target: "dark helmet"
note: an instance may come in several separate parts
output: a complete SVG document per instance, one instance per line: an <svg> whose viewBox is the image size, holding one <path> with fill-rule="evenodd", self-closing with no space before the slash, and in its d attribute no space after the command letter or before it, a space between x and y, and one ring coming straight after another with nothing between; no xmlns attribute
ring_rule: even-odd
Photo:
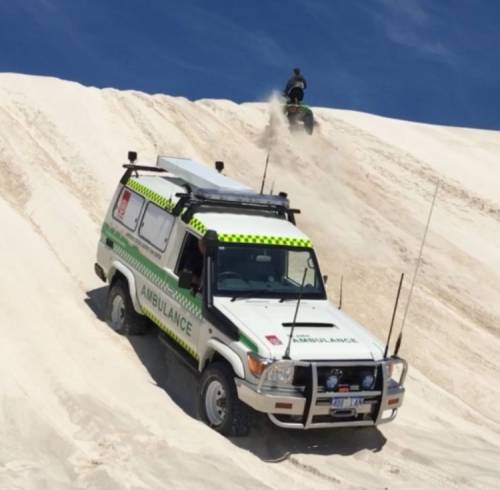
<svg viewBox="0 0 500 490"><path fill-rule="evenodd" d="M293 71L295 75L300 75L300 70L301 72L300 68L296 67L292 69L294 70Z"/></svg>

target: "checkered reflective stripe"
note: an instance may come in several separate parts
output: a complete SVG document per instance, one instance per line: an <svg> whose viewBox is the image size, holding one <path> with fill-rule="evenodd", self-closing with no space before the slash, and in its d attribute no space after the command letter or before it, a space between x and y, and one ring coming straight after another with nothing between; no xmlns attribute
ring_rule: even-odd
<svg viewBox="0 0 500 490"><path fill-rule="evenodd" d="M193 217L189 222L189 226L190 226L199 233L203 236L207 230L205 226L200 220L195 217Z"/></svg>
<svg viewBox="0 0 500 490"><path fill-rule="evenodd" d="M219 241L231 243L253 243L258 244L281 245L296 247L312 247L312 242L308 239L297 238L276 236L260 235L232 234L218 234Z"/></svg>
<svg viewBox="0 0 500 490"><path fill-rule="evenodd" d="M168 279L159 275L146 266L142 262L131 255L124 249L116 244L113 250L133 268L144 276L164 293L172 298L181 306L199 319L202 320L202 315L201 308L197 305L193 303L178 290L169 283Z"/></svg>
<svg viewBox="0 0 500 490"><path fill-rule="evenodd" d="M130 178L127 183L126 186L133 190L144 197L153 202L162 208L170 211L174 208L174 204L171 199L165 197L153 191L136 180L132 178Z"/></svg>
<svg viewBox="0 0 500 490"><path fill-rule="evenodd" d="M202 319L201 301L188 291L181 290L177 288L176 278L172 276L142 255L136 247L131 246L124 236L115 230L105 224L102 229L103 235L111 238L114 242L113 250L119 256L135 270L141 274L164 293L176 301L183 308L199 319Z"/></svg>
<svg viewBox="0 0 500 490"><path fill-rule="evenodd" d="M199 359L197 352L187 343L172 330L162 321L157 317L148 309L143 307L143 313L152 321L163 331L175 341L193 357L197 360Z"/></svg>

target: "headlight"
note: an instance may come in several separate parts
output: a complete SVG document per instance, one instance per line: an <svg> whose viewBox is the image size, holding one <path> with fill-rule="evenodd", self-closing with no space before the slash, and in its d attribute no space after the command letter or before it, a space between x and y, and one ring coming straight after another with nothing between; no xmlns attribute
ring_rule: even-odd
<svg viewBox="0 0 500 490"><path fill-rule="evenodd" d="M290 363L286 363L280 362L272 366L267 375L267 380L273 384L292 384L294 375L294 366Z"/></svg>
<svg viewBox="0 0 500 490"><path fill-rule="evenodd" d="M398 384L400 384L404 369L403 363L399 362L395 362L397 363L392 363L388 364L388 380Z"/></svg>
<svg viewBox="0 0 500 490"><path fill-rule="evenodd" d="M265 369L272 361L257 354L252 352L248 352L247 357L247 364L250 371L255 377L260 377Z"/></svg>

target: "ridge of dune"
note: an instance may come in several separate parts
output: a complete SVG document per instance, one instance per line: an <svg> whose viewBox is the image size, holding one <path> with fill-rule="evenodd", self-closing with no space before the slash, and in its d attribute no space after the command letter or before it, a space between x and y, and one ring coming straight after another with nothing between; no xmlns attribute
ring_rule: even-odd
<svg viewBox="0 0 500 490"><path fill-rule="evenodd" d="M500 132L425 125L349 111L315 108L318 125L312 137L282 129L269 138L269 104L208 100L191 101L166 95L93 88L53 78L0 73L0 213L2 217L0 320L0 488L167 488L219 488L475 488L496 488L500 482L500 415L496 406L500 396L500 247ZM335 301L340 274L344 276L344 309L385 340L400 272L411 277L436 180L442 182L406 327L401 354L410 364L405 403L395 422L379 429L300 432L278 430L262 419L247 440L227 440L191 417L187 392L176 391L164 377L160 352L153 338L130 340L116 335L100 319L104 289L92 270L101 222L121 173L127 150L137 150L141 163L153 163L158 154L188 156L208 163L223 159L228 175L256 188L260 185L266 155L272 142L267 188L287 191L293 206L303 209L297 222L315 243L323 272L329 275L329 296ZM402 298L403 306L410 287L407 279Z"/></svg>

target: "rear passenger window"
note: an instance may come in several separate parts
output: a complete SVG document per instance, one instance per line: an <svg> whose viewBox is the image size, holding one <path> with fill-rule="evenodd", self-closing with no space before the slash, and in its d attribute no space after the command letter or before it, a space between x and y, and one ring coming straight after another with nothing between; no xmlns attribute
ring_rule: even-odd
<svg viewBox="0 0 500 490"><path fill-rule="evenodd" d="M165 251L166 247L175 218L163 209L150 202L147 205L139 230L139 235L145 240L156 248L161 251Z"/></svg>
<svg viewBox="0 0 500 490"><path fill-rule="evenodd" d="M145 199L128 188L123 187L113 210L113 217L125 226L132 231L135 231L144 202Z"/></svg>

